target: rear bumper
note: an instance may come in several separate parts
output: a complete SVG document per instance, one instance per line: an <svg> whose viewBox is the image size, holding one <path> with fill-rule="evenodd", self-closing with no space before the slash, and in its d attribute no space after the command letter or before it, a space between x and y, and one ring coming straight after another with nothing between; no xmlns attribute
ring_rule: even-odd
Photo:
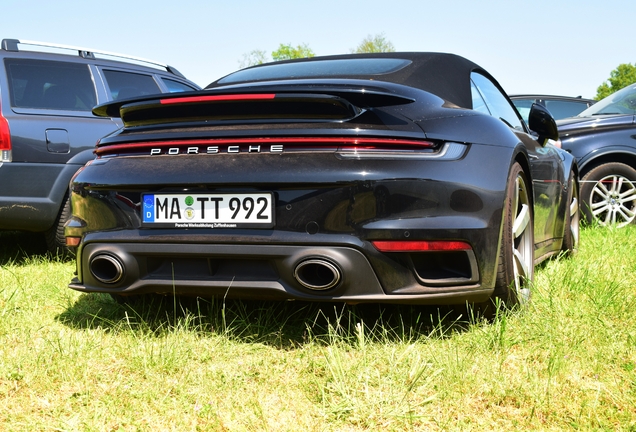
<svg viewBox="0 0 636 432"><path fill-rule="evenodd" d="M445 304L471 302L486 300L492 294L492 288L479 285L479 270L473 251L453 252L453 256L440 257L440 252L398 253L388 254L377 251L370 243L343 236L337 241L318 235L311 244L228 244L153 242L116 241L106 233L88 235L78 254L78 276L69 286L77 291L100 292L122 295L150 293L272 300L332 301L353 303L370 302L423 304ZM299 265L307 262L324 263L337 269L338 281L333 287L326 289L312 289L311 275L298 274Z"/></svg>

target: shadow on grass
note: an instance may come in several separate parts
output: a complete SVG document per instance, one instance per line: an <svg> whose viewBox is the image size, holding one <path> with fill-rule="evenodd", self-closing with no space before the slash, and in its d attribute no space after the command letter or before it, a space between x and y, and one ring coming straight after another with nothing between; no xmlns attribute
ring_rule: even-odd
<svg viewBox="0 0 636 432"><path fill-rule="evenodd" d="M101 328L114 333L137 332L159 337L168 333L183 331L222 336L238 342L267 344L282 349L291 349L309 342L356 344L360 334L360 326L364 324L364 333L368 340L381 342L400 341L409 341L430 337L446 337L453 333L464 331L468 327L465 308L443 308L416 306L366 304L362 305L348 305L340 303L282 302L209 299L183 297L145 296L121 305L106 294L82 294L79 300L56 318L62 323L75 329L92 329Z"/></svg>
<svg viewBox="0 0 636 432"><path fill-rule="evenodd" d="M12 264L19 265L26 264L33 260L44 259L57 259L65 261L74 259L71 255L55 255L48 250L43 233L34 233L14 231L0 231L0 265Z"/></svg>

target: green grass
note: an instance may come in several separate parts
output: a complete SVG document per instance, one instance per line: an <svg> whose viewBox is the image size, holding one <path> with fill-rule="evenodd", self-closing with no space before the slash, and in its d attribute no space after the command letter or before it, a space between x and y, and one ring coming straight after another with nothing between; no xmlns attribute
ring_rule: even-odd
<svg viewBox="0 0 636 432"><path fill-rule="evenodd" d="M582 245L576 257L549 261L537 270L532 302L525 311L503 314L492 323L474 322L448 308L353 306L184 299L155 299L123 307L104 295L77 293L67 288L75 263L47 256L35 236L3 233L0 238L0 430L110 431L196 430L213 431L506 430L636 430L636 241L636 226L620 230L586 229L582 231Z"/></svg>

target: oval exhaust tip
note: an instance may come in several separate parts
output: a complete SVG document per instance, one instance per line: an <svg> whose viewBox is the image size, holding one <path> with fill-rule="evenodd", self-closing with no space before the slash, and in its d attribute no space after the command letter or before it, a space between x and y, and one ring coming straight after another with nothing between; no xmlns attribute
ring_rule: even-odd
<svg viewBox="0 0 636 432"><path fill-rule="evenodd" d="M116 257L108 254L98 254L91 259L89 266L92 275L99 281L105 284L115 284L123 278L124 272L124 267L122 261Z"/></svg>
<svg viewBox="0 0 636 432"><path fill-rule="evenodd" d="M341 282L341 271L336 265L328 261L321 259L308 259L297 265L294 271L294 277L303 287L313 290L327 290L336 286Z"/></svg>

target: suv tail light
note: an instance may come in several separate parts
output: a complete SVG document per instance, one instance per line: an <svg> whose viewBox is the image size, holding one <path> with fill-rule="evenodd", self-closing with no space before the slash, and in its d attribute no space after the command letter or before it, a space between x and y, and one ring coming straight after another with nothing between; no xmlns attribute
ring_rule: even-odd
<svg viewBox="0 0 636 432"><path fill-rule="evenodd" d="M9 125L7 120L2 114L2 107L0 102L0 163L5 162L11 162L12 158L10 135Z"/></svg>

